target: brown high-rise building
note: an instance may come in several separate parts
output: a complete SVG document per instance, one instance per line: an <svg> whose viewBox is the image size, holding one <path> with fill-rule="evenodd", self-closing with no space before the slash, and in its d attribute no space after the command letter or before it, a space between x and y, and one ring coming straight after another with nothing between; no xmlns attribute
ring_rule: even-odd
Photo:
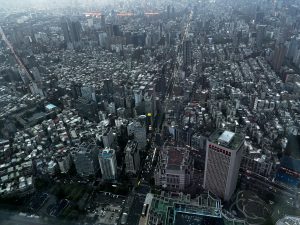
<svg viewBox="0 0 300 225"><path fill-rule="evenodd" d="M286 46L282 43L281 43L276 46L275 51L273 57L272 65L273 69L277 72L279 72L283 64L284 60L287 50Z"/></svg>

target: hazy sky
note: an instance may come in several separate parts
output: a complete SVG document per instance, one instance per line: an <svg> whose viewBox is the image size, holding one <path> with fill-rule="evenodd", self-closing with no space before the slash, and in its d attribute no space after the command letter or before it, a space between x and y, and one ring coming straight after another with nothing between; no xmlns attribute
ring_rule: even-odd
<svg viewBox="0 0 300 225"><path fill-rule="evenodd" d="M0 8L10 9L15 8L21 9L24 8L49 8L58 7L73 6L94 5L104 4L108 3L112 3L115 1L123 1L121 0L0 0Z"/></svg>

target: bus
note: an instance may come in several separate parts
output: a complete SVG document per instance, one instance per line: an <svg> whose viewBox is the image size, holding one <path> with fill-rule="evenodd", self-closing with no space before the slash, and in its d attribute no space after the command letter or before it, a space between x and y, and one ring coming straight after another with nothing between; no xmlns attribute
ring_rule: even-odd
<svg viewBox="0 0 300 225"><path fill-rule="evenodd" d="M146 216L149 204L144 204L143 207L142 212L142 216Z"/></svg>

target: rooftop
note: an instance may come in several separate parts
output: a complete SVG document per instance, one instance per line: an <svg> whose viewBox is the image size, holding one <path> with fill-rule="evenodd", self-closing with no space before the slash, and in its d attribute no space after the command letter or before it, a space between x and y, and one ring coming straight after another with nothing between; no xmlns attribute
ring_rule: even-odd
<svg viewBox="0 0 300 225"><path fill-rule="evenodd" d="M219 142L224 142L228 144L230 143L235 134L236 133L231 132L226 130L227 131L224 131L218 139Z"/></svg>
<svg viewBox="0 0 300 225"><path fill-rule="evenodd" d="M209 138L209 140L212 142L228 148L232 150L238 150L239 148L243 142L244 138L244 136L240 134L222 130L216 130Z"/></svg>
<svg viewBox="0 0 300 225"><path fill-rule="evenodd" d="M99 152L101 153L99 153L102 158L111 158L113 156L114 152L114 150L112 149L105 149L101 151Z"/></svg>
<svg viewBox="0 0 300 225"><path fill-rule="evenodd" d="M224 223L223 219L222 218L208 217L210 216L197 215L185 213L176 213L174 225L187 225L185 224L194 225L207 225L205 224L214 225L223 225Z"/></svg>
<svg viewBox="0 0 300 225"><path fill-rule="evenodd" d="M51 110L55 108L56 108L56 106L52 104L48 104L47 106L46 104L46 109Z"/></svg>
<svg viewBox="0 0 300 225"><path fill-rule="evenodd" d="M222 211L222 207L219 200L213 198L209 195L203 194L198 197L198 201L193 201L196 199L188 200L181 197L185 196L170 197L164 196L159 196L155 195L152 201L149 213L158 218L164 225L168 225L197 224L210 224L214 225L233 224L244 224L244 221L235 221L231 219L224 217Z"/></svg>

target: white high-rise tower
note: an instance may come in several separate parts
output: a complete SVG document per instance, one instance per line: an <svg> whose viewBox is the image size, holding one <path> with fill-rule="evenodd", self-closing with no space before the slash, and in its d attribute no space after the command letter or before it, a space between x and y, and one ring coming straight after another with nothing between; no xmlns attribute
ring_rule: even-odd
<svg viewBox="0 0 300 225"><path fill-rule="evenodd" d="M115 180L117 176L117 166L116 155L115 150L108 148L104 148L106 149L101 150L99 154L99 162L103 179L106 180Z"/></svg>
<svg viewBox="0 0 300 225"><path fill-rule="evenodd" d="M242 135L228 131L218 130L212 134L207 142L206 151L205 171L204 178L204 188L210 191L219 197L226 201L230 199L235 190L237 182L239 170L243 152L244 146L244 138Z"/></svg>

